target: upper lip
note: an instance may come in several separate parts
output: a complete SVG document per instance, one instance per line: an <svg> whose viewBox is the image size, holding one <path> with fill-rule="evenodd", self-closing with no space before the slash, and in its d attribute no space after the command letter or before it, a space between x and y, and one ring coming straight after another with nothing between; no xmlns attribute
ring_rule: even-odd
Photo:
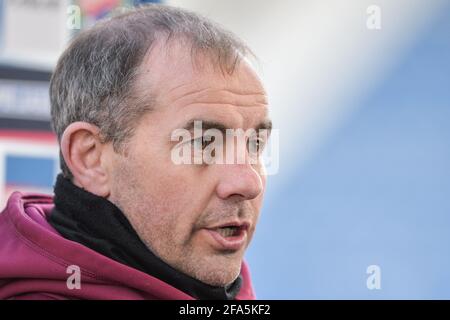
<svg viewBox="0 0 450 320"><path fill-rule="evenodd" d="M207 227L207 229L214 229L228 227L237 227L241 228L245 230L248 230L251 224L249 221L241 221L233 220L235 221L224 222L226 223L221 223L211 227Z"/></svg>

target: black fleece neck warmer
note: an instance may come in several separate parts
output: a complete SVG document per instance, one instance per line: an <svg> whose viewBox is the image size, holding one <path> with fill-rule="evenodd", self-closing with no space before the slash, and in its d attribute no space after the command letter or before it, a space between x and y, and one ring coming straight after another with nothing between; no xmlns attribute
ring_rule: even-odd
<svg viewBox="0 0 450 320"><path fill-rule="evenodd" d="M55 196L54 201L55 206L50 216L49 223L65 238L79 243L97 252L121 263L144 272L165 282L193 297L199 299L222 299L230 300L235 298L241 288L242 280L240 275L231 285L224 287L214 287L197 280L176 270L164 262L151 252L141 240L119 208L106 199L95 195L76 186L69 180L65 178L60 174L57 179L54 189Z"/></svg>

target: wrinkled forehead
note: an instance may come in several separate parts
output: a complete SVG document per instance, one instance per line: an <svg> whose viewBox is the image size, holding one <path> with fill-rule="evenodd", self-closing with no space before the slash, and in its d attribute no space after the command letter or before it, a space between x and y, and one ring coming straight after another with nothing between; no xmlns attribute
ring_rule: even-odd
<svg viewBox="0 0 450 320"><path fill-rule="evenodd" d="M232 73L223 72L220 66L216 66L217 60L206 53L197 52L194 57L191 48L184 40L165 43L159 42L151 49L143 61L139 75L138 88L144 92L152 92L155 109L171 112L174 121L179 123L197 118L201 120L219 121L231 127L251 127L268 117L268 104L266 92L259 77L249 62L244 59L239 59Z"/></svg>

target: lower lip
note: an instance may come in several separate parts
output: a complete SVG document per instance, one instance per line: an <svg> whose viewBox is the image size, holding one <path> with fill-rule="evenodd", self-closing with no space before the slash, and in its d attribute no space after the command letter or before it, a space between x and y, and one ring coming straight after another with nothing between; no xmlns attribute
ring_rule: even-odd
<svg viewBox="0 0 450 320"><path fill-rule="evenodd" d="M215 247L220 250L236 251L240 249L245 245L247 233L246 229L241 229L239 234L235 236L229 237L224 237L218 232L214 230L210 229L203 229L212 237Z"/></svg>

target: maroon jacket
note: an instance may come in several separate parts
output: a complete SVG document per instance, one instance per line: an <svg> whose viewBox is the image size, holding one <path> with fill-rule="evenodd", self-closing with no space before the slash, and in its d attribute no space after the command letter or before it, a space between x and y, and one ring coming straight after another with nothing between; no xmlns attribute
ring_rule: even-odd
<svg viewBox="0 0 450 320"><path fill-rule="evenodd" d="M10 196L6 207L0 215L0 299L193 299L192 297L162 281L145 273L115 261L92 250L78 243L63 238L47 221L53 206L53 198L47 195L33 194L23 194L16 192ZM237 299L255 299L247 265L243 263L241 270L243 282ZM73 270L68 266L79 266L81 278L79 289L67 285L68 278L73 274Z"/></svg>

